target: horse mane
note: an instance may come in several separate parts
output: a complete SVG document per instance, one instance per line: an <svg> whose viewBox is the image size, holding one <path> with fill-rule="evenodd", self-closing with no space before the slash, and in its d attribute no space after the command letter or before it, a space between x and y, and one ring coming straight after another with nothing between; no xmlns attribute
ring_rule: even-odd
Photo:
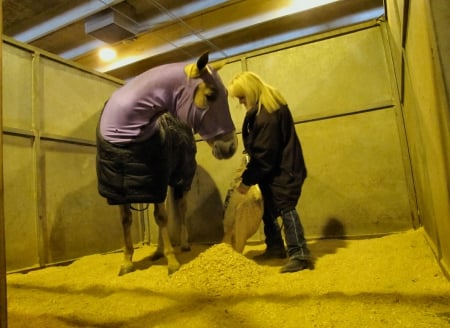
<svg viewBox="0 0 450 328"><path fill-rule="evenodd" d="M173 145L180 144L185 145L189 144L192 138L192 129L184 122L168 113L163 113L160 118L159 128L162 141L167 144Z"/></svg>

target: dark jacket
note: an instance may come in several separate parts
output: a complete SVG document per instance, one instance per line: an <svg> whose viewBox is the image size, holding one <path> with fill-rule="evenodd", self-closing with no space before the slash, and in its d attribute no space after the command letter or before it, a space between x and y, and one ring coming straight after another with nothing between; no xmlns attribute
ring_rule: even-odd
<svg viewBox="0 0 450 328"><path fill-rule="evenodd" d="M259 184L262 191L269 189L274 203L278 210L291 209L295 207L300 196L303 183L307 175L301 144L296 132L291 112L287 106L283 106L278 110L270 114L262 107L258 116L256 109L248 111L244 120L242 132L244 147L251 158L242 176L242 182L247 185Z"/></svg>

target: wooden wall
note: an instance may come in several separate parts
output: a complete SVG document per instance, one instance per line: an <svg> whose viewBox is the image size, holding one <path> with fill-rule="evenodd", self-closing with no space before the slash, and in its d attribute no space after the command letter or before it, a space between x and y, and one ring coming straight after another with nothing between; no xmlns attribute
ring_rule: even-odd
<svg viewBox="0 0 450 328"><path fill-rule="evenodd" d="M448 54L450 49L450 3L445 0L418 0L416 1L386 1L388 29L390 43L395 70L395 74L406 132L413 179L417 214L438 260L446 272L450 275L450 129L449 91L450 63Z"/></svg>

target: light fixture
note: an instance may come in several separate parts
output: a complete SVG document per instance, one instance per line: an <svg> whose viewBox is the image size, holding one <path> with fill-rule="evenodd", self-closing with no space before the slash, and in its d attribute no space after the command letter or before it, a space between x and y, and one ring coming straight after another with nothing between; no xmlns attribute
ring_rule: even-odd
<svg viewBox="0 0 450 328"><path fill-rule="evenodd" d="M85 32L90 35L100 40L109 44L112 44L135 36L138 28L135 22L134 22L128 17L109 8L85 19Z"/></svg>
<svg viewBox="0 0 450 328"><path fill-rule="evenodd" d="M107 62L108 62L116 58L116 52L114 49L107 47L105 48L101 48L99 51L99 56L102 61Z"/></svg>

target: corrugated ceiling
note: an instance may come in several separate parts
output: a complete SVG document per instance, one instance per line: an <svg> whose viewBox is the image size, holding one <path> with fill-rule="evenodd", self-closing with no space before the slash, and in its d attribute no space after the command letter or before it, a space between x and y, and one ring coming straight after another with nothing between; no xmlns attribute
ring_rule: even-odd
<svg viewBox="0 0 450 328"><path fill-rule="evenodd" d="M383 0L276 0L206 0L190 1L168 0L81 0L74 1L57 0L3 0L4 34L14 39L37 47L101 72L105 72L122 79L127 79L151 67L164 63L195 58L205 50L210 50L212 60L230 57L258 49L297 39L314 34L378 18L384 14ZM106 63L99 59L98 50L106 45L115 49L118 55L116 59ZM86 24L105 24L102 31L95 33L86 29ZM102 15L110 18L109 26L101 21ZM103 34L112 37L112 41L101 40Z"/></svg>

